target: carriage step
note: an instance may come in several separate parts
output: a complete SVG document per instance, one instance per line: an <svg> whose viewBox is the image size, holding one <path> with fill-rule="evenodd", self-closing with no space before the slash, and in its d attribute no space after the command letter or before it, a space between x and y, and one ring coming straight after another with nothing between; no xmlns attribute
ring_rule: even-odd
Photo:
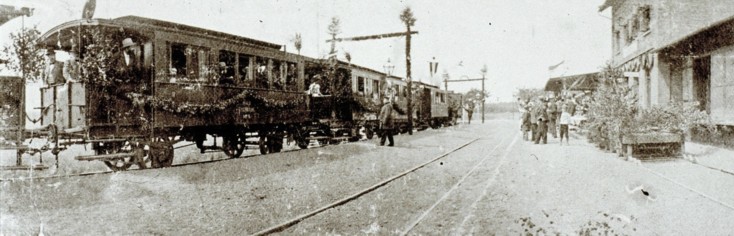
<svg viewBox="0 0 734 236"><path fill-rule="evenodd" d="M136 155L133 153L115 153L113 154L94 155L76 156L75 159L77 160L84 161L105 160L112 160L126 158L130 157L134 157Z"/></svg>
<svg viewBox="0 0 734 236"><path fill-rule="evenodd" d="M306 140L321 140L330 139L333 137L327 136L313 136L311 137L306 137Z"/></svg>
<svg viewBox="0 0 734 236"><path fill-rule="evenodd" d="M0 166L0 170L44 170L49 168L48 166L38 164L40 165L35 165L31 166L25 165L5 166Z"/></svg>

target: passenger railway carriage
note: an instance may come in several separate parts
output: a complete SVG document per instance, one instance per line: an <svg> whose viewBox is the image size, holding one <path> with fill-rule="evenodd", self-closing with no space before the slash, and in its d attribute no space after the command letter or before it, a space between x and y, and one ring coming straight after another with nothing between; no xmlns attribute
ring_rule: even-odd
<svg viewBox="0 0 734 236"><path fill-rule="evenodd" d="M144 167L169 166L173 158L172 144L182 139L194 141L201 150L220 149L232 157L239 157L248 144L258 145L263 153L281 151L283 133L295 133L296 125L307 121L306 96L303 92L303 57L280 51L280 45L168 22L132 16L109 20L99 19L68 22L53 29L41 36L41 43L48 46L59 45L70 50L79 50L72 45L80 41L84 65L97 63L99 72L87 71L75 82L49 86L42 89L42 125L51 127L61 141L59 148L71 143L62 140L77 139L73 142L92 143L98 155L77 157L84 160L101 159L113 169L125 169L134 163ZM118 43L129 39L136 43L134 60L140 62L134 76L126 77L117 72L112 57L121 53ZM207 135L223 138L220 146L203 146ZM144 153L143 159L130 154ZM106 43L112 43L107 47L94 47ZM257 141L247 141L253 137Z"/></svg>
<svg viewBox="0 0 734 236"><path fill-rule="evenodd" d="M173 144L182 141L192 141L203 153L207 150L221 150L232 158L239 157L247 147L256 147L263 153L282 151L284 139L294 140L300 148L306 148L311 140L331 142L360 140L362 131L368 139L373 137L378 123L377 117L384 98L391 98L399 107L396 117L397 132L407 132L407 84L405 80L367 68L333 59L314 59L281 51L281 45L164 21L132 16L113 19L78 20L61 24L41 36L38 44L51 47L58 53L77 53L80 57L80 71L69 78L68 83L48 84L41 89L41 130L20 132L19 140L42 136L50 139L52 152L56 155L72 144L91 145L95 155L76 156L76 160L101 160L113 170L125 170L136 164L141 168L171 166L173 159ZM435 127L450 123L450 97L446 92L427 84L417 83L414 87L415 123ZM323 96L311 96L304 92L314 78L322 78L321 85Z"/></svg>

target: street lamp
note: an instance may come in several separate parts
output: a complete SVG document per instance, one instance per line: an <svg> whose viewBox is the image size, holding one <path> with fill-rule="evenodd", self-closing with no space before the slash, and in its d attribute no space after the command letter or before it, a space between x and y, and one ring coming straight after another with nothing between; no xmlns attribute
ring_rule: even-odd
<svg viewBox="0 0 734 236"><path fill-rule="evenodd" d="M384 70L388 77L391 76L391 75L393 71L395 66L391 63L390 58L388 58L387 63L384 65L383 66Z"/></svg>
<svg viewBox="0 0 734 236"><path fill-rule="evenodd" d="M392 99L393 94L391 91L391 87L388 82L388 77L390 77L393 72L395 66L391 63L390 58L388 58L387 63L383 65L383 68L386 75L384 81L381 83L384 85L385 91L380 94L380 102L382 103L384 98L383 95L387 96L388 99Z"/></svg>

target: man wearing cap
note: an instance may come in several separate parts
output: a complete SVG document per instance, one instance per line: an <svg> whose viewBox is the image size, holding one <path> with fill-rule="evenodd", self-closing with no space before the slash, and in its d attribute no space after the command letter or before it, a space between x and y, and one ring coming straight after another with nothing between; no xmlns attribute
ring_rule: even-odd
<svg viewBox="0 0 734 236"><path fill-rule="evenodd" d="M379 131L381 132L380 139L380 146L384 146L386 139L389 141L388 146L394 146L393 131L394 133L393 109L394 106L391 98L384 98L384 104L381 108L379 115Z"/></svg>
<svg viewBox="0 0 734 236"><path fill-rule="evenodd" d="M63 63L56 60L55 52L55 48L49 47L46 52L46 67L44 73L44 77L43 75L44 80L48 86L65 83L65 80L63 76Z"/></svg>

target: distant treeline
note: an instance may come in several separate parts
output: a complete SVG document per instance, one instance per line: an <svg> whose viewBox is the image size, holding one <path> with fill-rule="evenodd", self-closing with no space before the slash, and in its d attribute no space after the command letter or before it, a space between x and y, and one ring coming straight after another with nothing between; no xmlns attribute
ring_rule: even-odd
<svg viewBox="0 0 734 236"><path fill-rule="evenodd" d="M500 103L487 103L485 106L486 113L496 113L513 112L517 112L517 104L514 102L502 102ZM482 108L478 108L477 112L481 112L480 109Z"/></svg>

